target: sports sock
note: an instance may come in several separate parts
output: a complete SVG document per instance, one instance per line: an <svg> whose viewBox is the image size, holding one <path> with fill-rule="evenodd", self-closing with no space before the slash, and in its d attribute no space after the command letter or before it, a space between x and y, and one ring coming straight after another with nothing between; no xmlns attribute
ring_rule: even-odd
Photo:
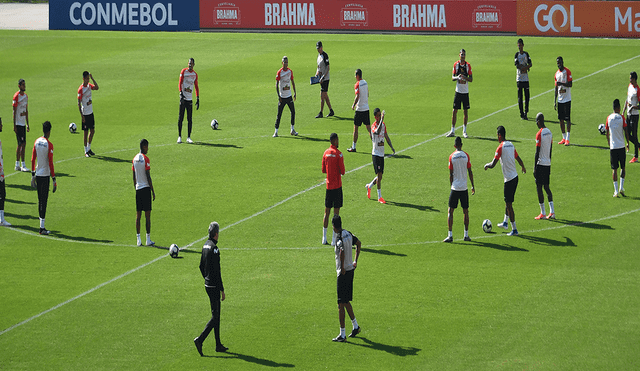
<svg viewBox="0 0 640 371"><path fill-rule="evenodd" d="M619 190L622 191L624 188L624 178L621 177L620 180L620 186Z"/></svg>
<svg viewBox="0 0 640 371"><path fill-rule="evenodd" d="M466 133L467 131L467 125L463 125L463 133Z"/></svg>
<svg viewBox="0 0 640 371"><path fill-rule="evenodd" d="M452 237L452 231L448 231L448 237Z"/></svg>
<svg viewBox="0 0 640 371"><path fill-rule="evenodd" d="M545 207L544 202L539 204L540 205L541 213L542 215L546 215L545 211Z"/></svg>
<svg viewBox="0 0 640 371"><path fill-rule="evenodd" d="M352 148L355 149L356 147L356 142L352 142Z"/></svg>
<svg viewBox="0 0 640 371"><path fill-rule="evenodd" d="M21 167L24 168L26 167L24 160L21 164Z"/></svg>
<svg viewBox="0 0 640 371"><path fill-rule="evenodd" d="M147 233L146 236L147 242L150 242L151 241L150 237L150 233Z"/></svg>
<svg viewBox="0 0 640 371"><path fill-rule="evenodd" d="M615 181L613 182L614 188L614 192L617 193L618 191L618 186L617 181Z"/></svg>
<svg viewBox="0 0 640 371"><path fill-rule="evenodd" d="M346 332L345 328L340 328L340 336L344 338L345 336L346 338Z"/></svg>
<svg viewBox="0 0 640 371"><path fill-rule="evenodd" d="M332 241L331 245L334 246L336 245L337 239L337 235L334 230L332 234Z"/></svg>
<svg viewBox="0 0 640 371"><path fill-rule="evenodd" d="M323 227L323 241L326 241L327 237L326 239L327 233L327 228Z"/></svg>
<svg viewBox="0 0 640 371"><path fill-rule="evenodd" d="M41 218L40 219L40 228L43 229L45 228L45 219Z"/></svg>
<svg viewBox="0 0 640 371"><path fill-rule="evenodd" d="M89 152L91 149L91 143L88 143L87 148Z"/></svg>
<svg viewBox="0 0 640 371"><path fill-rule="evenodd" d="M84 152L87 153L88 151L88 147L86 146L84 146Z"/></svg>
<svg viewBox="0 0 640 371"><path fill-rule="evenodd" d="M468 237L468 231L466 228L464 231L464 236L465 238Z"/></svg>
<svg viewBox="0 0 640 371"><path fill-rule="evenodd" d="M570 141L570 132L567 132L566 135L566 141Z"/></svg>
<svg viewBox="0 0 640 371"><path fill-rule="evenodd" d="M553 201L549 201L550 213L552 213L553 215L554 211L554 205Z"/></svg>
<svg viewBox="0 0 640 371"><path fill-rule="evenodd" d="M15 166L18 167L20 167L20 162L18 161L17 160Z"/></svg>
<svg viewBox="0 0 640 371"><path fill-rule="evenodd" d="M353 329L355 329L359 327L356 319L354 318L352 321Z"/></svg>
<svg viewBox="0 0 640 371"><path fill-rule="evenodd" d="M509 219L509 216L506 214L505 214L503 222L504 224L508 223Z"/></svg>
<svg viewBox="0 0 640 371"><path fill-rule="evenodd" d="M275 134L279 133L278 132L278 128L275 129Z"/></svg>
<svg viewBox="0 0 640 371"><path fill-rule="evenodd" d="M0 210L0 222L4 221L4 210Z"/></svg>
<svg viewBox="0 0 640 371"><path fill-rule="evenodd" d="M294 131L294 125L291 125L291 131Z"/></svg>
<svg viewBox="0 0 640 371"><path fill-rule="evenodd" d="M566 133L563 132L562 135L563 140L566 140Z"/></svg>
<svg viewBox="0 0 640 371"><path fill-rule="evenodd" d="M378 199L382 198L381 193L381 189L377 189L378 197Z"/></svg>
<svg viewBox="0 0 640 371"><path fill-rule="evenodd" d="M518 229L516 227L516 223L514 220L512 223L511 221L512 227L512 229L514 230Z"/></svg>

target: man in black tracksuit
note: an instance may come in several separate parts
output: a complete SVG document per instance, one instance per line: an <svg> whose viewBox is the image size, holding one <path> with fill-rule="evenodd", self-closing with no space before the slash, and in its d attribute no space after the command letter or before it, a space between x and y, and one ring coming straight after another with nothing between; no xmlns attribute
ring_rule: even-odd
<svg viewBox="0 0 640 371"><path fill-rule="evenodd" d="M202 344L213 328L216 342L216 352L225 352L229 349L224 347L220 340L220 317L221 301L225 301L225 296L220 267L220 253L217 244L219 233L219 224L216 222L212 222L209 227L209 238L202 248L202 254L199 268L205 280L205 288L210 300L211 310L212 316L202 333L193 340L200 355L203 356L202 349Z"/></svg>

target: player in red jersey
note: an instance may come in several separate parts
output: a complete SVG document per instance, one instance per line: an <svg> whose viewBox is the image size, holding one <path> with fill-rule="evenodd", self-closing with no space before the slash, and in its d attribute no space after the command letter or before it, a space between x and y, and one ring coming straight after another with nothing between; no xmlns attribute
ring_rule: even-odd
<svg viewBox="0 0 640 371"><path fill-rule="evenodd" d="M95 130L95 124L92 101L92 91L100 88L90 72L84 70L83 75L83 83L79 88L77 94L79 110L81 114L82 124L82 129L84 133L84 147L85 157L89 157L96 154L91 150L91 145ZM93 84L89 83L90 78Z"/></svg>
<svg viewBox="0 0 640 371"><path fill-rule="evenodd" d="M15 171L29 171L25 164L26 134L29 130L28 103L28 97L26 93L26 83L24 79L20 79L18 83L19 91L14 94L13 99L13 117L14 131L16 134L17 141L16 158L16 162Z"/></svg>
<svg viewBox="0 0 640 371"><path fill-rule="evenodd" d="M198 75L194 70L195 62L194 58L190 58L188 62L188 67L181 70L179 81L180 100L180 104L178 126L179 137L178 138L177 143L182 143L182 124L184 117L185 109L187 113L188 131L187 143L193 143L190 137L192 130L192 98L193 90L195 90L196 96L196 110L199 110L199 96Z"/></svg>
<svg viewBox="0 0 640 371"><path fill-rule="evenodd" d="M452 116L452 127L450 132L446 135L452 138L455 134L455 127L457 119L457 113L460 108L463 108L464 115L463 122L463 136L467 138L468 109L470 108L468 83L472 82L473 78L471 66L466 60L466 53L465 49L461 49L459 55L460 59L454 63L452 74L452 81L456 81L456 85Z"/></svg>
<svg viewBox="0 0 640 371"><path fill-rule="evenodd" d="M134 187L136 191L136 219L137 245L142 246L140 235L140 222L142 210L145 212L146 226L146 245L151 246L155 244L150 238L150 233L151 225L150 216L152 208L152 201L155 201L155 193L150 175L150 163L149 159L146 155L148 152L148 140L142 139L140 143L140 152L134 158L132 162L133 179Z"/></svg>
<svg viewBox="0 0 640 371"><path fill-rule="evenodd" d="M278 131L280 124L281 118L285 105L289 107L291 114L291 129L290 134L294 136L298 135L294 128L295 122L295 109L294 102L297 96L294 78L292 70L288 68L288 57L284 56L282 59L282 67L277 71L276 78L276 90L278 94L278 110L273 137L278 137ZM291 92L291 87L293 87L293 96Z"/></svg>
<svg viewBox="0 0 640 371"><path fill-rule="evenodd" d="M43 136L39 138L35 141L32 153L32 162L31 160L32 175L31 186L37 189L39 205L39 210L40 226L39 233L42 235L48 235L51 233L45 227L45 219L48 200L48 196L50 181L50 177L53 182L53 194L57 189L57 185L54 168L53 159L53 145L49 140L52 124L48 121L43 122Z"/></svg>
<svg viewBox="0 0 640 371"><path fill-rule="evenodd" d="M323 233L322 244L326 245L328 244L326 236L331 208L334 208L334 215L339 215L340 208L343 206L343 197L341 176L345 174L345 168L343 154L338 150L339 140L337 133L331 133L330 138L331 146L324 152L322 162L322 172L326 174L326 182L325 209L323 221ZM332 245L335 246L336 240L335 231L332 236Z"/></svg>

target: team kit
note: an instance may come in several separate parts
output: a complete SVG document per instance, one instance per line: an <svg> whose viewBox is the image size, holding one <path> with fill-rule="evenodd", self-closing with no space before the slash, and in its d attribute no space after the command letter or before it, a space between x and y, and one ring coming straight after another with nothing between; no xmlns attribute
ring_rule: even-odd
<svg viewBox="0 0 640 371"><path fill-rule="evenodd" d="M345 173L344 156L339 149L339 138L335 132L329 136L331 145L323 154L321 170L326 176L326 186L322 244L333 246L335 250L340 328L340 333L333 341L346 342L345 313L352 319L353 329L349 337L354 337L361 332L351 305L354 275L362 242L352 233L343 228L339 212L343 204L342 177ZM473 71L462 48L452 70L452 80L455 84L451 128L444 136L454 138L454 149L448 160L451 187L448 205L448 234L443 242L453 242L453 214L459 203L463 210L464 241L471 241L469 234L469 199L468 182L471 181L471 195L476 194L470 157L463 149L463 138L468 138L469 84L473 83ZM31 186L38 190L39 234L47 236L50 232L44 227L50 187L55 194L57 187L53 158L54 147L50 139L53 126L48 120L38 126L43 134L34 141L30 168L25 163L27 135L31 130L25 79L18 79L18 90L13 97L13 129L17 140L15 171L32 172ZM599 128L609 144L614 197L625 197L626 153L630 151L630 144L634 144L634 154L629 163L638 163L638 133L639 109L637 73L630 71L626 102L622 103L617 99L612 102L613 111ZM372 189L376 189L378 203L386 204L382 194L382 181L385 165L385 141L391 149L390 158L396 154L384 120L387 111L373 108L374 119L371 123L369 103L369 86L360 68L355 73L354 100L351 108L354 112L352 142L347 152L356 153L360 127L364 125L372 145L373 180L365 185L367 197L371 198ZM203 248L201 269L212 308L212 318L201 335L193 341L202 356L202 344L211 330L215 330L216 351L224 352L228 349L221 344L219 331L220 303L225 297L219 270L220 260L218 247L219 225L215 221L209 227L209 239ZM510 237L519 235L513 205L518 184L518 164L523 175L527 170L513 143L508 140L505 126L500 126L495 130L499 144L491 161L483 166L484 170L492 169L500 162L504 183L505 212L503 221L496 226L509 230ZM534 117L538 127L533 175L535 179L540 210L536 220L555 219L553 195L550 187L553 134L546 126L544 113L539 113ZM146 219L146 246L152 246L150 220L155 193L150 175L149 142L142 138L139 152L132 161L133 185L135 190L137 246L143 246L140 230L143 211ZM194 58L190 58L179 76L178 144L183 143L183 123L186 112L187 124L186 143L192 144L193 108L199 109L199 87ZM556 145L570 146L571 125L571 93L573 78L562 57L558 55L556 62L558 68L554 76L554 108L557 112L562 138ZM96 121L94 117L92 93L100 88L91 73L85 70L76 95L83 134L83 154L88 158L96 155L91 148L95 132ZM297 96L294 75L287 56L282 56L282 66L275 75L278 106L273 138L279 137L280 122L286 105L290 113L290 134L295 137L295 103ZM521 120L529 120L529 71L533 65L531 56L524 49L524 41L518 38L514 59L518 105ZM316 42L317 70L310 83L320 85L320 109L315 119L335 116L329 96L330 62L322 42ZM10 227L11 223L5 219L4 208L6 193L2 141L0 141L0 226ZM462 136L455 136L459 109L463 110ZM491 222L485 219L483 229L490 232ZM74 133L78 128L71 122L68 129ZM217 130L218 122L214 120L211 127ZM325 104L329 113L324 115ZM545 193L549 209L545 203Z"/></svg>

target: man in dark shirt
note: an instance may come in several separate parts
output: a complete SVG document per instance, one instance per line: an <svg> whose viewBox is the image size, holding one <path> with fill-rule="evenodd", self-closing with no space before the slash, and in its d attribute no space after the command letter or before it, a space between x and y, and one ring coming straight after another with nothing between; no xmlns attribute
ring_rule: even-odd
<svg viewBox="0 0 640 371"><path fill-rule="evenodd" d="M202 254L199 268L205 280L205 288L210 300L212 317L206 325L202 333L194 339L194 343L200 355L204 356L202 350L202 344L213 328L216 342L216 352L225 352L229 349L224 347L220 340L220 317L221 301L225 301L225 295L224 288L221 276L220 263L220 254L217 245L219 234L219 224L214 221L209 225L209 238L202 248Z"/></svg>

